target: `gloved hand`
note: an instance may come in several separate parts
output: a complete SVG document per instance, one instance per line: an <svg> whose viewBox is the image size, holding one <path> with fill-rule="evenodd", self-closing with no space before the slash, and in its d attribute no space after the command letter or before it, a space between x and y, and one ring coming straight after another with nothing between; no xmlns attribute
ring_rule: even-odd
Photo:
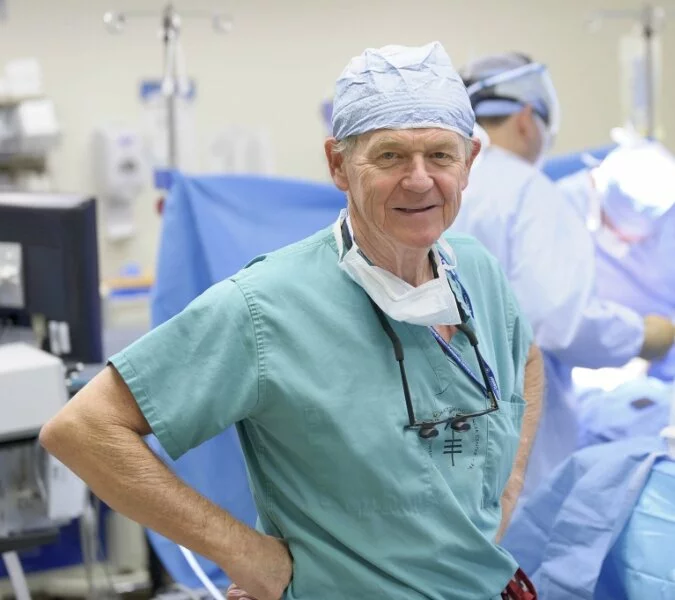
<svg viewBox="0 0 675 600"><path fill-rule="evenodd" d="M675 326L670 318L657 315L648 315L643 318L644 326L644 339L642 348L640 352L639 357L649 361L663 357L668 352L675 342Z"/></svg>

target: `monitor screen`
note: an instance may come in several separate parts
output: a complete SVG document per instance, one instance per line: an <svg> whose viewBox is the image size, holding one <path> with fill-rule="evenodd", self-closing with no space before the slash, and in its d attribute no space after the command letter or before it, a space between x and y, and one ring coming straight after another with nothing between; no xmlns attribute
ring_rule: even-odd
<svg viewBox="0 0 675 600"><path fill-rule="evenodd" d="M33 193L0 193L0 319L11 326L32 327L43 349L62 358L66 362L98 363L103 361L101 335L101 306L99 286L96 204L94 198L69 194Z"/></svg>

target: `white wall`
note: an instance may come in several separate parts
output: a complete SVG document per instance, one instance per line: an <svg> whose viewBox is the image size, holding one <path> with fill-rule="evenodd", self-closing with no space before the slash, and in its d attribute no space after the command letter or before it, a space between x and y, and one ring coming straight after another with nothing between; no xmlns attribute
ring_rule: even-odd
<svg viewBox="0 0 675 600"><path fill-rule="evenodd" d="M639 8L639 0L387 0L230 0L226 2L185 0L177 3L178 9L221 7L235 16L235 30L227 37L213 35L208 22L186 21L183 39L190 74L198 80L198 126L202 137L221 125L237 123L265 126L272 134L279 174L315 179L326 179L321 146L324 134L318 111L319 102L331 93L332 85L349 58L365 48L389 43L418 44L440 39L457 65L482 53L507 50L525 51L550 66L563 107L563 128L556 151L565 151L607 142L610 127L620 124L618 36L629 29L628 23L610 23L594 35L584 29L584 19L593 8ZM136 120L142 115L137 91L139 79L161 74L161 47L157 35L161 0L8 0L8 20L0 24L0 58L35 56L42 64L47 92L54 98L66 136L51 162L59 189L93 191L89 153L90 135L97 124L110 119ZM148 192L137 209L140 232L132 241L120 245L102 244L102 276L112 276L129 259L153 269L160 222L154 210L157 193ZM104 10L144 7L157 10L157 21L132 21L122 36L106 34L100 21ZM664 57L675 56L675 23L664 33ZM668 111L665 116L666 143L675 136L675 114ZM664 106L674 105L675 81L665 81Z"/></svg>

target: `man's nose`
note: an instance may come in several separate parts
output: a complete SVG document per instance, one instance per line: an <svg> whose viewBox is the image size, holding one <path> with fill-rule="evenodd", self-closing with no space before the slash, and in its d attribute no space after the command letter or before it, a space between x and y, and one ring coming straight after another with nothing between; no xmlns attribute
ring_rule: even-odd
<svg viewBox="0 0 675 600"><path fill-rule="evenodd" d="M401 183L405 190L420 194L429 191L433 185L433 180L430 176L423 156L419 155L414 155L411 161L410 169Z"/></svg>

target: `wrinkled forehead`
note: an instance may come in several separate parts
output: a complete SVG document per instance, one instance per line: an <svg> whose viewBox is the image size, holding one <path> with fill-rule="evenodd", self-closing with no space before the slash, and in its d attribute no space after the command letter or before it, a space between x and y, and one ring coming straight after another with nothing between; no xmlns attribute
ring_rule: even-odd
<svg viewBox="0 0 675 600"><path fill-rule="evenodd" d="M366 153L374 149L392 147L405 149L410 151L421 150L426 150L432 147L436 148L441 147L449 149L460 149L464 147L464 138L459 133L439 128L428 128L424 129L415 129L393 130L386 129L369 132L359 136L359 144Z"/></svg>

